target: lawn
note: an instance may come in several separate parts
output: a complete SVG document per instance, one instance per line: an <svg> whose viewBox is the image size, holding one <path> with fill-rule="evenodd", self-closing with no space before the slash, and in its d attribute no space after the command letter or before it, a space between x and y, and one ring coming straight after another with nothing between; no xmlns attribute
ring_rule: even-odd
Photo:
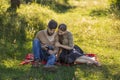
<svg viewBox="0 0 120 80"><path fill-rule="evenodd" d="M1 53L0 60L0 80L119 80L120 78L120 21L116 14L110 12L109 1L107 0L68 0L69 6L66 2L67 6L65 8L59 7L61 6L54 8L52 8L47 5L42 5L37 3L27 4L21 4L20 8L16 11L17 14L10 13L6 13L5 11L9 7L8 0L2 2L1 4L0 2L0 6L3 5L3 7L0 7L0 21L2 22L0 25L1 29L0 30L1 31L0 36L0 55ZM62 23L66 23L68 27L68 30L72 32L74 37L74 42L78 45L83 49L85 53L92 53L96 54L99 59L99 60L102 65L101 67L95 67L97 66L83 64L70 66L58 66L58 69L54 72L44 70L42 65L38 68L34 68L29 65L19 65L22 60L24 60L26 54L28 53L32 53L32 42L34 35L34 33L40 29L46 28L47 22L51 19L55 19L59 24ZM10 34L9 30L14 30L14 32ZM24 30L23 28L20 26L25 26ZM7 33L7 35L1 35L4 34ZM21 30L23 30L24 31L22 33ZM19 31L19 27L21 27L20 29ZM11 37L12 35L12 38L8 38ZM25 35L20 35L23 34ZM26 40L23 39L25 38ZM6 40L9 39L11 40ZM19 41L22 40L24 41Z"/></svg>

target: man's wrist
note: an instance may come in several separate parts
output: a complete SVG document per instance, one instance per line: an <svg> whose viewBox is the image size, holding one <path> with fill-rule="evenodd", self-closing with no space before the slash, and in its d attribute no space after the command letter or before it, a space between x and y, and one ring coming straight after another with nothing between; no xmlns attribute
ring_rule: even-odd
<svg viewBox="0 0 120 80"><path fill-rule="evenodd" d="M61 47L62 47L61 43L60 46Z"/></svg>

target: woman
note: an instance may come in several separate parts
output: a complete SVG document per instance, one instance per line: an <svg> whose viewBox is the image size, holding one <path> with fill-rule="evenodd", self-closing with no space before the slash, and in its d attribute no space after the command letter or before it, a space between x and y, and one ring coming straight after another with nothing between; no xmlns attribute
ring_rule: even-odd
<svg viewBox="0 0 120 80"><path fill-rule="evenodd" d="M71 60L74 60L74 63L79 62L80 63L95 64L96 66L100 66L100 65L97 61L90 58L91 57L86 56L82 53L79 52L79 53L74 52L74 48L75 50L73 42L73 37L71 33L72 32L67 31L67 26L64 24L60 24L58 28L58 39L59 43L58 41L55 45L61 49L63 50L61 51L59 56L60 62L63 62L68 63L73 61ZM73 59L72 58L73 56L75 58ZM71 58L69 58L70 56ZM66 59L67 58L69 59Z"/></svg>

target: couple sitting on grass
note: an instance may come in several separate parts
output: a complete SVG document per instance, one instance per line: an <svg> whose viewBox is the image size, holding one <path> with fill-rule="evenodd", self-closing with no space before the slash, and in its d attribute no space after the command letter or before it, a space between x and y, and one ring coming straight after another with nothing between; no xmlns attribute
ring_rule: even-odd
<svg viewBox="0 0 120 80"><path fill-rule="evenodd" d="M74 48L73 37L71 33L72 32L67 31L67 26L64 24L60 24L58 28L58 30L56 33L55 31L57 27L58 24L57 23L55 20L50 20L48 24L47 29L39 31L36 35L35 39L33 41L33 45L34 61L35 63L33 65L34 67L38 67L43 59L44 60L47 62L44 67L45 68L56 68L54 64L55 64L57 60L58 61L67 63L66 59L67 54L71 54L69 53L74 52ZM77 62L90 64L94 64L98 66L100 66L100 64L95 60L91 59L91 58L86 56L82 53L75 53L70 56L75 56L74 62ZM66 55L64 55L65 53Z"/></svg>

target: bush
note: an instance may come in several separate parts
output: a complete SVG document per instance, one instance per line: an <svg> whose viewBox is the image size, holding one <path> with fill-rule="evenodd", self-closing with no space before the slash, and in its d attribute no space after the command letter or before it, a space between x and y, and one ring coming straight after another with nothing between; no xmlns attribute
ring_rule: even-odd
<svg viewBox="0 0 120 80"><path fill-rule="evenodd" d="M109 3L110 1L110 5L111 9L115 9L120 10L120 0L110 0Z"/></svg>

